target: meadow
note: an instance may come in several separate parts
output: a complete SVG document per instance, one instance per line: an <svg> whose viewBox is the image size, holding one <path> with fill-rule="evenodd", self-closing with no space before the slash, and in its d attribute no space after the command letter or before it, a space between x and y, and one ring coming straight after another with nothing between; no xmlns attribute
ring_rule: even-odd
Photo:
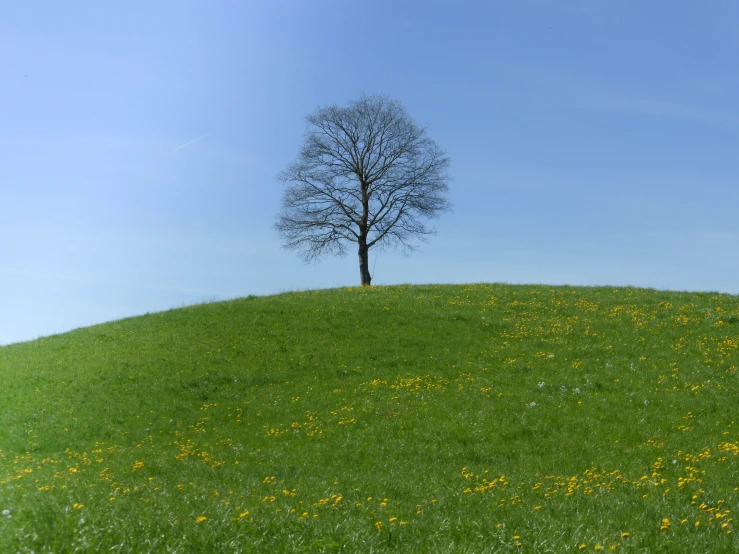
<svg viewBox="0 0 739 554"><path fill-rule="evenodd" d="M739 502L739 373L739 297L727 295L605 287L594 288L477 284L467 285L370 287L298 292L200 305L122 320L0 348L0 552L183 552L739 552L734 518Z"/></svg>

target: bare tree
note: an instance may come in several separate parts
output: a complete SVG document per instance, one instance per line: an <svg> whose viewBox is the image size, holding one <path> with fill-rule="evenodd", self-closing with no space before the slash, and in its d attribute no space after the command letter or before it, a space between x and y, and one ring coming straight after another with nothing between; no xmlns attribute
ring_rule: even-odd
<svg viewBox="0 0 739 554"><path fill-rule="evenodd" d="M444 196L447 190L449 158L426 133L426 129L413 122L402 104L383 95L364 95L347 107L334 106L324 107L307 116L308 127L298 159L278 175L278 179L287 184L275 226L287 249L298 251L306 261L316 261L326 254L346 255L347 243L356 243L358 250L361 285L371 285L368 261L368 250L375 246L395 246L407 253L415 248L414 239L423 239L436 231L427 226L427 221L450 209L451 205Z"/></svg>

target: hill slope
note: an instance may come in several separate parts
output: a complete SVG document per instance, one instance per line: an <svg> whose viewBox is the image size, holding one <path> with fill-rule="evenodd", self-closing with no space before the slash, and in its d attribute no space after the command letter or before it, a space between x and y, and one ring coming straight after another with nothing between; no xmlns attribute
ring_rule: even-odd
<svg viewBox="0 0 739 554"><path fill-rule="evenodd" d="M382 287L293 293L196 306L123 320L0 349L0 542L0 551L232 552L267 551L594 551L739 551L732 516L738 502L737 367L739 363L739 299L728 295L660 292L634 289L491 285Z"/></svg>

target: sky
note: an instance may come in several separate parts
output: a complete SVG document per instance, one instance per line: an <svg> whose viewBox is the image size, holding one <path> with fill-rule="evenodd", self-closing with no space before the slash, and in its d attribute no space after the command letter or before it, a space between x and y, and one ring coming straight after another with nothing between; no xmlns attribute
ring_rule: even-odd
<svg viewBox="0 0 739 554"><path fill-rule="evenodd" d="M374 284L491 282L629 286L739 294L739 14L739 3L731 1L523 0L512 2L362 0L57 2L28 0L3 5L0 29L0 345L29 340L101 322L203 302L297 290L359 285L356 254L308 265L282 247L274 226L284 186L274 177L296 158L306 129L305 116L322 106L347 104L364 94L381 93L397 99L451 158L449 196L455 210L434 222L438 233L409 258L390 250L369 252Z"/></svg>

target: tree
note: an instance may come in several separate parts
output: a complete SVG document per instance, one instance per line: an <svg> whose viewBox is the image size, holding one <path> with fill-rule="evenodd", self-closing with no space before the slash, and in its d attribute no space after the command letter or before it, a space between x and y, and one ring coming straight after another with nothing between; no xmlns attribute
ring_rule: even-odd
<svg viewBox="0 0 739 554"><path fill-rule="evenodd" d="M424 240L436 230L427 226L427 221L450 209L451 205L446 199L449 158L426 133L426 129L413 122L402 104L383 95L364 95L347 107L333 106L319 108L306 118L308 125L303 146L297 159L278 175L278 179L287 184L275 226L287 249L298 251L306 262L316 261L326 254L345 255L348 242L357 244L361 285L371 285L371 278L367 254L374 245L398 247L407 253L415 249L414 239Z"/></svg>

